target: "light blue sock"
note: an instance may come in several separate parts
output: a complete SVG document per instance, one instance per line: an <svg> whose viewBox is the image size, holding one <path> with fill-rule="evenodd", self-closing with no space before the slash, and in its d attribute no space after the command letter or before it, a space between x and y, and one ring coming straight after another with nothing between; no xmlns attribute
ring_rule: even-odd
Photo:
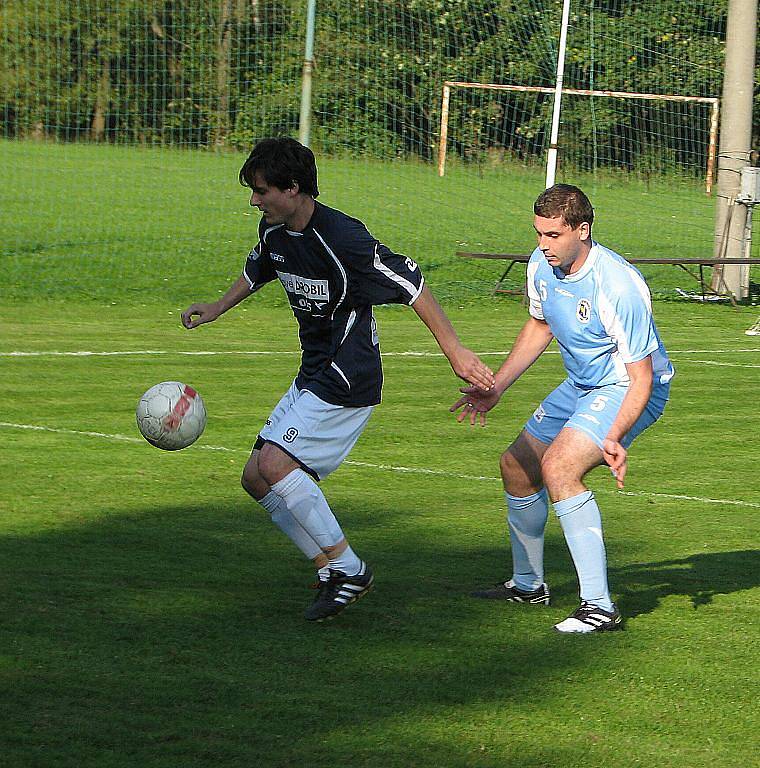
<svg viewBox="0 0 760 768"><path fill-rule="evenodd" d="M581 600L591 603L610 612L613 607L608 587L606 554L603 537L601 515L592 491L586 491L573 497L554 503L554 509L559 520L579 578Z"/></svg>
<svg viewBox="0 0 760 768"><path fill-rule="evenodd" d="M515 497L505 492L508 509L507 521L509 530L513 564L513 581L518 588L528 591L532 591L540 587L544 579L543 553L544 547L544 531L548 516L548 500L546 490L542 488L540 491L527 497Z"/></svg>

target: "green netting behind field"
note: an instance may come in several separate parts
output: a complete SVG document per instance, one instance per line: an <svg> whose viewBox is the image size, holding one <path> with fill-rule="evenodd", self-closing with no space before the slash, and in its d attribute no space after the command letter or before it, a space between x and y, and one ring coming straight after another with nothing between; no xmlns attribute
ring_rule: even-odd
<svg viewBox="0 0 760 768"><path fill-rule="evenodd" d="M247 251L257 240L258 213L248 206L248 192L236 183L242 154L84 145L70 145L0 141L0 164L10 172L10 183L0 188L0 230L16 234L17 243L1 243L0 284L6 298L91 298L104 301L167 301L180 303L215 296L239 275ZM502 263L458 259L456 251L527 253L534 247L531 205L542 180L541 172L516 165L509 173L458 167L441 179L426 163L400 160L393 162L325 158L320 162L320 200L363 219L377 238L419 261L439 295L459 299L489 294L504 267ZM594 236L631 257L704 256L712 237L712 203L696 182L635 183L626 177L586 175L580 179L598 208ZM674 295L675 286L693 292L698 284L683 272L671 267L648 267L645 272L656 295ZM516 266L507 284L520 289L525 270ZM692 233L690 242L680 238L684 227ZM279 300L280 292L272 290L267 300ZM657 230L658 237L649 237L647 229Z"/></svg>
<svg viewBox="0 0 760 768"><path fill-rule="evenodd" d="M218 291L239 272L242 257L255 238L255 219L236 180L237 169L253 142L268 135L298 135L307 0L216 0L199 4L180 0L7 0L0 9L0 223L2 227L2 290L6 296L185 297L198 287ZM431 283L452 296L486 294L501 271L499 263L462 263L456 250L526 252L533 246L529 206L542 188L552 100L551 95L456 90L451 97L445 177L437 176L443 83L450 80L552 87L556 70L562 0L317 0L311 138L320 168L324 200L364 219L390 247L416 256L426 267ZM709 257L713 249L714 198L705 194L711 108L705 104L568 96L562 103L558 180L583 185L600 212L595 234L626 255ZM565 87L713 97L721 94L727 0L572 0ZM687 275L668 267L648 274L656 292L695 288Z"/></svg>

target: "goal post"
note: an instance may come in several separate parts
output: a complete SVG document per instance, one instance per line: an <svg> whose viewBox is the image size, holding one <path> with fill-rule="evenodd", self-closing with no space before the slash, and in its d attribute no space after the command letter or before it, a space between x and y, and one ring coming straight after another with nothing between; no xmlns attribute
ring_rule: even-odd
<svg viewBox="0 0 760 768"><path fill-rule="evenodd" d="M708 105L710 109L705 172L705 191L708 196L711 194L715 172L715 166L719 119L720 99L713 97L705 97L668 94L641 93L621 91L562 88L562 94L586 97L597 97L613 99L689 103ZM443 85L441 107L441 117L438 152L438 176L444 176L446 164L452 89L462 89L544 94L551 95L556 94L556 88L504 84L445 81Z"/></svg>

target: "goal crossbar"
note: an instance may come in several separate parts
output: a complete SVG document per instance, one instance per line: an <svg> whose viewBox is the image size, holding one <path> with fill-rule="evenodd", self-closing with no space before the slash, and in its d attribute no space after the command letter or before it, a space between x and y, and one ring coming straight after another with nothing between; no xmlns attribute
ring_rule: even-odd
<svg viewBox="0 0 760 768"><path fill-rule="evenodd" d="M705 181L706 195L711 194L714 175L719 119L719 99L715 97L705 97L668 94L658 94L605 90L598 90L563 88L561 93L572 95L644 100L700 103L711 105L709 141ZM555 94L556 88L536 86L524 86L509 84L494 84L453 81L444 81L442 95L441 118L438 163L438 176L444 176L447 148L449 108L452 88Z"/></svg>

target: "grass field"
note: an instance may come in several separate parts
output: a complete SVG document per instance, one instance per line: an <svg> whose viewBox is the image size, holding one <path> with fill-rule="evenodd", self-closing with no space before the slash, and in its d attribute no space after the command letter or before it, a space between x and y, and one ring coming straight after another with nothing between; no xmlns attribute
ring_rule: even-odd
<svg viewBox="0 0 760 768"><path fill-rule="evenodd" d="M497 476L497 457L540 399L562 376L558 354L547 354L514 386L484 429L458 425L447 411L458 385L411 310L378 309L386 375L384 401L346 464L322 485L358 553L374 566L378 583L372 594L330 624L307 625L301 612L312 598L310 567L238 487L238 475L256 431L297 368L298 352L292 315L265 296L192 333L180 329L176 301L133 303L121 295L112 302L14 301L0 305L0 477L0 764L9 768L183 768L215 766L423 768L726 767L756 765L760 727L757 705L760 503L757 461L759 344L741 332L755 319L755 310L659 302L658 324L678 370L667 415L634 445L626 491L620 494L602 469L589 476L603 512L613 592L626 619L625 632L598 637L563 637L550 628L577 605L576 578L555 518L547 529L547 577L556 599L550 609L495 605L468 598L469 589L508 576L503 500ZM140 439L134 424L135 401L149 385L171 377L187 381L203 393L210 419L200 443L176 454L161 453ZM518 300L501 298L449 310L463 338L495 367L526 316Z"/></svg>
<svg viewBox="0 0 760 768"><path fill-rule="evenodd" d="M23 143L0 140L0 159L8 180L0 189L0 280L5 296L25 300L43 297L72 300L185 303L190 293L215 291L238 277L245 254L255 242L257 218L248 205L248 193L236 183L243 155L106 146ZM500 262L465 262L454 255L457 251L528 253L535 247L531 207L544 182L543 170L516 165L491 168L452 166L443 179L437 177L434 166L415 163L319 158L321 200L364 220L375 235L397 251L416 258L441 297L458 301L478 301L494 284L504 265ZM714 198L707 198L700 183L667 178L643 182L632 176L599 176L558 177L585 187L597 211L594 236L625 255L637 257L710 256L713 248ZM682 270L669 265L642 268L655 296L676 299L675 287L694 292L699 284ZM752 268L753 295L757 300L760 269ZM520 287L525 271L517 268L512 276L514 287Z"/></svg>

